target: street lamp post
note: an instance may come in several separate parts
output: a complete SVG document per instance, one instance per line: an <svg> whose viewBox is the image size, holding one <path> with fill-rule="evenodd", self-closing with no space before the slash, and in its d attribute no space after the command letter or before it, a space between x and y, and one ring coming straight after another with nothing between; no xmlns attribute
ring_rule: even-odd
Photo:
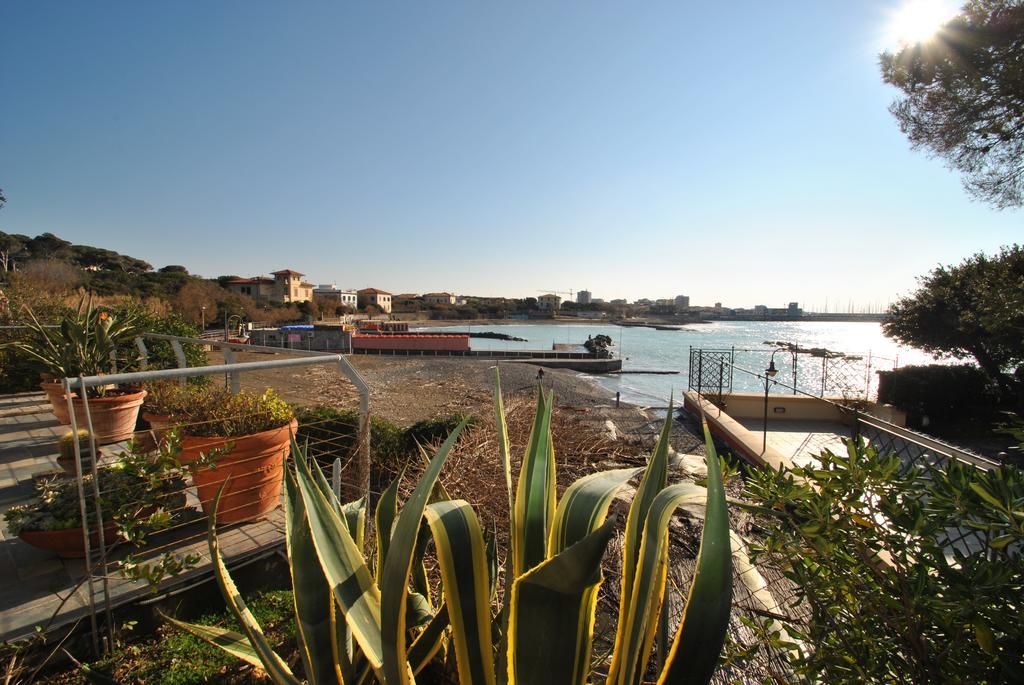
<svg viewBox="0 0 1024 685"><path fill-rule="evenodd" d="M205 309L206 309L205 305L201 305L201 329L204 333L205 331Z"/></svg>
<svg viewBox="0 0 1024 685"><path fill-rule="evenodd" d="M769 366L765 371L765 385L764 406L763 429L763 440L762 453L766 452L768 419L768 412L769 390L771 381L778 372L774 362L774 356L775 352L773 351Z"/></svg>

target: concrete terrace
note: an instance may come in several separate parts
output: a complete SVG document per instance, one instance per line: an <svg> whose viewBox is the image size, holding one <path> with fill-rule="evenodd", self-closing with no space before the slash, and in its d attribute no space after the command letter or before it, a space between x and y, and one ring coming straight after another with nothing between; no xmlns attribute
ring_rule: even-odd
<svg viewBox="0 0 1024 685"><path fill-rule="evenodd" d="M773 420L770 416L768 425L767 444L788 458L797 466L804 466L811 462L818 454L827 449L835 453L845 453L846 447L842 440L850 437L850 428L839 422L819 420ZM763 419L742 418L736 420L757 438L761 438L763 431Z"/></svg>
<svg viewBox="0 0 1024 685"><path fill-rule="evenodd" d="M32 634L37 626L54 628L87 618L89 614L90 579L83 559L61 559L51 552L34 547L9 534L5 523L0 518L0 640L13 640ZM55 420L43 393L0 396L0 512L34 497L34 482L40 478L58 477L62 472L57 465L57 439L69 429ZM151 536L145 549L132 549L123 543L108 551L109 562L120 559L130 552L142 561L168 551L174 554L198 554L202 559L198 567L161 583L161 591L187 586L211 577L206 538L206 518L194 510L193 521L177 525L171 530ZM221 537L222 551L229 565L233 567L273 554L284 542L283 511L279 508L260 521L223 527ZM112 609L145 596L151 596L151 590L144 582L127 580L118 575L114 564L108 564L105 576L102 564L95 564L91 580L98 610L104 606L104 585ZM104 447L104 455L118 454L117 445ZM197 509L198 503L190 488L187 501Z"/></svg>

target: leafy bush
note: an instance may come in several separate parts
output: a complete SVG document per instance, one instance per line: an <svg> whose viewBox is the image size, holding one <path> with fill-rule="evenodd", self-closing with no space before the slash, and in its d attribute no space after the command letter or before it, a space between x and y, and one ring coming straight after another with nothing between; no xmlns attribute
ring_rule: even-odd
<svg viewBox="0 0 1024 685"><path fill-rule="evenodd" d="M879 385L878 398L880 402L893 405L915 417L926 416L933 422L946 422L956 417L991 412L998 402L998 390L984 371L972 365L921 365L904 367L891 371L879 371Z"/></svg>
<svg viewBox="0 0 1024 685"><path fill-rule="evenodd" d="M309 455L324 464L330 464L337 456L343 459L355 450L359 431L359 412L353 409L339 409L324 405L297 408L296 413L299 423L296 441L301 445L308 445ZM396 464L401 461L404 451L403 430L383 417L371 415L370 448L374 463Z"/></svg>
<svg viewBox="0 0 1024 685"><path fill-rule="evenodd" d="M201 333L199 326L190 323L176 314L157 315L136 302L132 302L115 309L133 310L138 312L141 328L146 332L169 335L198 338ZM178 364L170 342L148 339L144 342L147 346L148 356L147 362L150 369L160 369L177 368ZM202 346L183 342L182 348L189 367L205 366L208 362L207 355ZM189 380L194 384L204 384L210 381L208 377L198 377Z"/></svg>
<svg viewBox="0 0 1024 685"><path fill-rule="evenodd" d="M285 426L295 417L294 409L269 388L261 394L245 391L235 394L223 388L191 388L187 389L187 400L181 403L170 415L171 420L182 427L182 432L188 436L229 438L245 436Z"/></svg>
<svg viewBox="0 0 1024 685"><path fill-rule="evenodd" d="M196 392L193 388L187 386L183 387L178 381L158 381L147 383L145 388L147 393L143 403L143 411L155 415L168 417L184 413L189 410Z"/></svg>
<svg viewBox="0 0 1024 685"><path fill-rule="evenodd" d="M780 649L801 682L854 683L968 683L1024 682L1024 623L1019 619L1024 603L1024 515L1024 479L1015 468L1003 468L988 472L956 462L940 467L903 469L899 457L879 454L863 443L851 444L847 454L822 453L817 463L783 472L769 470L751 472L746 495L768 517L766 537L752 546L754 560L780 570L796 587L810 616L780 623L791 639L783 639L777 623L749 624ZM957 540L964 532L977 534L969 545Z"/></svg>

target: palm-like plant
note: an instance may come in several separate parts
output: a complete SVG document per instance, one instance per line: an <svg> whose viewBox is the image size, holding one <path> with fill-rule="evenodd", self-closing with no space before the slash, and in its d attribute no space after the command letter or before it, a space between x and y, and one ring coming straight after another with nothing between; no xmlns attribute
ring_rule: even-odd
<svg viewBox="0 0 1024 685"><path fill-rule="evenodd" d="M638 684L645 678L665 594L668 559L668 521L676 506L706 502L706 518L693 582L678 630L658 663L658 683L707 683L714 672L727 629L731 598L731 558L727 511L719 463L706 427L708 477L706 489L692 483L667 484L671 410L646 468L608 470L578 479L556 503L554 452L550 427L553 398L541 391L527 449L514 493L500 384L496 384L496 411L499 449L509 493L511 546L503 604L496 604L496 559L470 503L449 497L437 480L462 427L455 430L428 464L415 489L399 511L396 481L383 493L375 513L378 558L374 570L362 553L366 502L340 503L317 465L309 466L300 447L294 444L295 470L286 480L287 543L302 658L308 683L410 683L442 650L452 650L460 683L584 684L591 681L591 653L597 592L603 580L601 563L616 522L606 515L613 497L633 478L641 477L625 523L621 595L616 638L606 683L617 685ZM210 516L209 544L215 572L229 607L243 627L245 634L171 619L174 624L265 670L275 683L298 683L285 661L274 653L233 583L220 554L214 520ZM422 558L431 537L436 549L443 601L434 607Z"/></svg>

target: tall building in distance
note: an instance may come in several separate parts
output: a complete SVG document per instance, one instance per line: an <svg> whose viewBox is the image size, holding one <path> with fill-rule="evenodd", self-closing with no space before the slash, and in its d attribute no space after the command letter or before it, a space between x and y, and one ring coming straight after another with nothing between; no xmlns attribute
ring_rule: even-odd
<svg viewBox="0 0 1024 685"><path fill-rule="evenodd" d="M590 304L592 301L592 295L591 291L587 290L581 290L577 292L577 304L584 305Z"/></svg>
<svg viewBox="0 0 1024 685"><path fill-rule="evenodd" d="M690 304L690 300L689 296L683 295L677 295L674 300L674 303L677 308L689 308Z"/></svg>

